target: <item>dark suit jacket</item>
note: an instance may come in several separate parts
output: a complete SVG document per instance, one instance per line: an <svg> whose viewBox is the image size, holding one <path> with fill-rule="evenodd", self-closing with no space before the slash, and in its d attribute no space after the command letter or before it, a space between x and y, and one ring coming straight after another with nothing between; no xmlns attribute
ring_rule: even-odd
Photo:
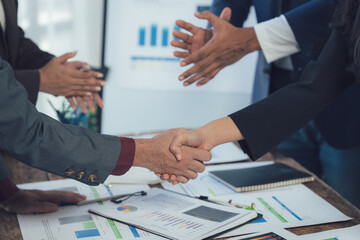
<svg viewBox="0 0 360 240"><path fill-rule="evenodd" d="M252 105L244 109L230 115L230 116L245 138L245 141L240 142L243 149L253 159L257 159L276 146L303 126L336 99L354 83L354 75L350 74L346 69L348 65L348 56L344 37L339 30L334 30L331 36L323 50L317 62L311 62L306 68L301 78L300 82L289 85L279 90L267 98ZM360 136L354 132L354 138L360 141ZM341 118L341 116L332 116L335 118Z"/></svg>
<svg viewBox="0 0 360 240"><path fill-rule="evenodd" d="M316 60L330 34L330 29L328 26L331 21L333 11L337 4L337 0L315 0L311 1L303 0L270 0L266 1L258 0L215 0L212 8L214 12L219 14L224 6L230 6L233 10L232 23L241 27L247 16L251 4L255 5L258 21L260 22L276 16L282 1L282 8L283 12L290 11L284 14L293 32L300 47L301 52L291 56L294 68L295 76L300 76L307 63L312 60ZM360 110L360 87L354 83L350 88L340 95L338 99L331 104L325 109L315 118L315 122L322 135L327 142L334 147L341 149L349 148L360 145L360 138L355 136L360 136ZM262 99L267 95L269 87L269 73L271 70L271 65L267 64L264 57L260 51L257 67L254 85L253 103ZM296 9L292 9L299 5Z"/></svg>
<svg viewBox="0 0 360 240"><path fill-rule="evenodd" d="M27 90L30 101L34 104L36 103L37 97L39 90L40 78L38 70L51 60L54 56L46 52L40 50L36 44L29 39L25 37L24 31L18 26L17 19L17 12L18 4L16 0L2 0L6 21L5 35L3 29L0 29L0 57L10 63L15 71L16 78Z"/></svg>

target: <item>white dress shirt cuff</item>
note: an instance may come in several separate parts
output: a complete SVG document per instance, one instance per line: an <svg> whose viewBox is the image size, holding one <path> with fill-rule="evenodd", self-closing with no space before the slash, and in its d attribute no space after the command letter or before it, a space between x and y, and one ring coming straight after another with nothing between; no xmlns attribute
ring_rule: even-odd
<svg viewBox="0 0 360 240"><path fill-rule="evenodd" d="M284 15L280 16L272 19L255 25L254 29L263 52L267 62L270 63L282 58L289 56L300 51L300 49L296 40L293 32Z"/></svg>

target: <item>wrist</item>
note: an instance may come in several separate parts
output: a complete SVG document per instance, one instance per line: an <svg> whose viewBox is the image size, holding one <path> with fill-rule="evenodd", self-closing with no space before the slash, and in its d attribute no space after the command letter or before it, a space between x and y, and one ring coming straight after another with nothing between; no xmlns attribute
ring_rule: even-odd
<svg viewBox="0 0 360 240"><path fill-rule="evenodd" d="M38 70L39 74L40 82L39 86L39 90L43 92L47 92L46 85L47 87L46 79L46 75L45 71L41 68Z"/></svg>
<svg viewBox="0 0 360 240"><path fill-rule="evenodd" d="M248 51L246 52L249 53L259 50L261 50L261 47L259 42L255 31L253 27L248 27L250 28L240 28L238 29L237 38L241 40L238 42L243 42L244 46L241 46ZM245 41L244 40L244 36L246 36Z"/></svg>
<svg viewBox="0 0 360 240"><path fill-rule="evenodd" d="M218 119L211 122L204 126L199 129L200 133L206 138L204 139L208 139L214 147L221 144L225 143L230 142L241 140L243 139L243 136L230 117L223 117L225 118Z"/></svg>
<svg viewBox="0 0 360 240"><path fill-rule="evenodd" d="M134 139L135 141L135 152L133 166L143 167L147 168L150 166L147 166L148 161L146 161L146 157L149 157L149 154L148 149L150 149L149 145L150 145L152 139Z"/></svg>

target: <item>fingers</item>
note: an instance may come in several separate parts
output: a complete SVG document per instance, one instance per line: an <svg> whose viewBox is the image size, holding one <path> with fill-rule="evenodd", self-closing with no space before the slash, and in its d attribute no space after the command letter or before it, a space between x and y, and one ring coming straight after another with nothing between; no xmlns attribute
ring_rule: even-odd
<svg viewBox="0 0 360 240"><path fill-rule="evenodd" d="M183 146L186 141L185 141L183 136L181 134L180 136L176 136L170 146L170 151L176 158L176 159L180 161L182 158L182 144Z"/></svg>
<svg viewBox="0 0 360 240"><path fill-rule="evenodd" d="M171 44L171 46L186 50L189 50L190 46L190 44L185 42L181 42L176 40L172 40L170 44Z"/></svg>
<svg viewBox="0 0 360 240"><path fill-rule="evenodd" d="M89 65L85 62L77 61L70 61L72 62L67 62L66 65L72 68L79 70L90 71L91 69Z"/></svg>
<svg viewBox="0 0 360 240"><path fill-rule="evenodd" d="M78 202L86 199L86 196L76 193L67 191L59 191L54 190L50 191L38 191L39 195L40 193L41 199L42 201L54 203L78 203Z"/></svg>
<svg viewBox="0 0 360 240"><path fill-rule="evenodd" d="M184 29L194 34L199 28L192 24L182 20L176 20L175 24L179 27Z"/></svg>
<svg viewBox="0 0 360 240"><path fill-rule="evenodd" d="M230 21L231 17L231 8L227 7L223 9L220 15L220 18L228 22Z"/></svg>
<svg viewBox="0 0 360 240"><path fill-rule="evenodd" d="M96 108L94 104L93 99L91 97L85 96L86 97L82 97L83 101L85 102L87 106L90 111L90 112L94 113L96 112ZM86 109L82 109L84 113L84 111Z"/></svg>
<svg viewBox="0 0 360 240"><path fill-rule="evenodd" d="M88 114L88 110L83 99L81 98L83 97L76 96L75 98L79 106L85 114Z"/></svg>
<svg viewBox="0 0 360 240"><path fill-rule="evenodd" d="M185 58L189 56L190 55L189 52L186 52L174 51L173 54L175 57L181 58Z"/></svg>
<svg viewBox="0 0 360 240"><path fill-rule="evenodd" d="M99 72L91 71L81 71L77 69L73 69L72 68L68 69L70 75L73 77L85 79L92 78L102 78L103 76L103 74ZM97 81L101 81L98 83L102 83L105 81L99 80ZM100 85L103 86L100 84L96 83L96 85Z"/></svg>
<svg viewBox="0 0 360 240"><path fill-rule="evenodd" d="M75 101L73 97L67 97L68 102L69 102L71 107L72 107L75 111L77 107Z"/></svg>
<svg viewBox="0 0 360 240"><path fill-rule="evenodd" d="M223 68L218 68L216 69L211 73L207 75L204 79L199 81L200 82L197 82L196 86L201 86L205 84L216 76Z"/></svg>
<svg viewBox="0 0 360 240"><path fill-rule="evenodd" d="M45 202L28 202L21 212L21 213L25 214L36 213L47 213L56 212L58 209L58 205L53 203Z"/></svg>
<svg viewBox="0 0 360 240"><path fill-rule="evenodd" d="M189 179L183 176L177 176L177 180L179 183L183 183L183 184L188 182L189 180ZM176 183L174 184L173 182L173 185L178 184Z"/></svg>
<svg viewBox="0 0 360 240"><path fill-rule="evenodd" d="M215 27L216 24L217 26L217 21L219 18L215 15L209 11L205 11L203 12L199 12L195 13L195 16L200 19L204 19L209 21L211 24L211 25Z"/></svg>
<svg viewBox="0 0 360 240"><path fill-rule="evenodd" d="M75 52L67 53L66 53L58 57L54 58L54 61L56 61L62 64L69 60L69 59L74 57L75 55L76 57L77 51L73 51Z"/></svg>
<svg viewBox="0 0 360 240"><path fill-rule="evenodd" d="M209 61L210 60L206 59L197 64L190 69L189 69L187 74L189 73L193 73L193 75L187 80L182 84L185 86L191 85L191 84L208 76L218 67L219 63L215 62L213 62L210 64L208 64Z"/></svg>
<svg viewBox="0 0 360 240"><path fill-rule="evenodd" d="M190 148L186 147L184 148L188 148L193 159L201 161L210 161L212 157L211 153L208 151L196 148Z"/></svg>
<svg viewBox="0 0 360 240"><path fill-rule="evenodd" d="M92 96L95 101L100 108L103 108L104 106L103 102L99 94L97 93L93 93Z"/></svg>
<svg viewBox="0 0 360 240"><path fill-rule="evenodd" d="M186 58L180 62L180 66L184 67L192 63L196 63L203 59L207 58L213 51L213 47L210 45L206 45L203 47L198 51L194 53L193 53ZM185 77L182 79L181 78L183 75L184 74L180 75L179 80L184 80L186 77ZM191 75L187 75L187 77L190 76Z"/></svg>
<svg viewBox="0 0 360 240"><path fill-rule="evenodd" d="M191 43L193 39L193 37L188 34L182 32L177 30L173 31L173 36L176 38L180 39L186 43Z"/></svg>

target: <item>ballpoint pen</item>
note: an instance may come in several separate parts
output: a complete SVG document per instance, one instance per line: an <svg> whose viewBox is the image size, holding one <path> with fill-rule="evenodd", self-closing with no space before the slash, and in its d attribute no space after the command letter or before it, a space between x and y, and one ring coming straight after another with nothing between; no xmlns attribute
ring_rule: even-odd
<svg viewBox="0 0 360 240"><path fill-rule="evenodd" d="M207 196L196 195L196 197L203 200L207 200L212 202L217 203L224 205L228 205L233 206L239 208L241 208L251 210L255 210L255 203L251 203L250 205L244 204L237 201L235 201L231 199L227 199L219 198L215 197Z"/></svg>
<svg viewBox="0 0 360 240"><path fill-rule="evenodd" d="M78 206L80 206L84 205L101 201L105 201L110 200L115 203L120 203L125 200L133 196L145 196L147 193L144 191L138 191L140 192L136 192L128 194L122 194L105 197L96 199L85 200L77 203Z"/></svg>

